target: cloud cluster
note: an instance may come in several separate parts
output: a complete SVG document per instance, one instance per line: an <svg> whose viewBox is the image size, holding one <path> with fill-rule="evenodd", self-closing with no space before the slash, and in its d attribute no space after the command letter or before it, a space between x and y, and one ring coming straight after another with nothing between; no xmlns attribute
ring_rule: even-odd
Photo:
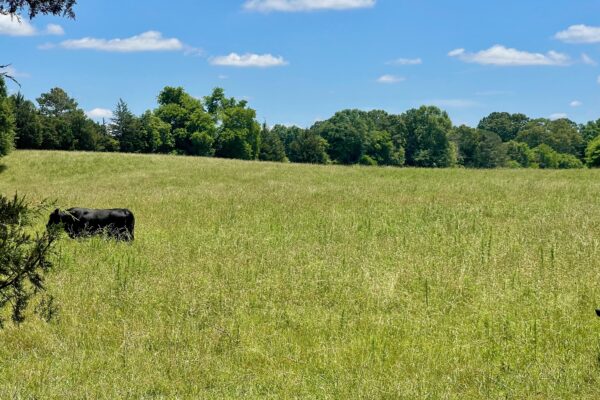
<svg viewBox="0 0 600 400"><path fill-rule="evenodd" d="M567 43L600 43L600 27L595 27L584 25L572 25L566 30L557 33L554 37L557 39Z"/></svg>
<svg viewBox="0 0 600 400"><path fill-rule="evenodd" d="M378 83L387 84L393 84L405 81L405 78L392 75L387 75L387 74L378 78L377 81Z"/></svg>
<svg viewBox="0 0 600 400"><path fill-rule="evenodd" d="M375 6L376 0L247 0L244 4L244 8L252 11L269 12L273 11L284 12L299 12L306 11L329 10L342 10L364 8L369 8Z"/></svg>
<svg viewBox="0 0 600 400"><path fill-rule="evenodd" d="M53 24L49 24L44 31L39 31L25 19L16 16L12 17L8 15L0 14L0 35L17 36L33 36L42 34L51 35L64 35L64 29L59 25Z"/></svg>
<svg viewBox="0 0 600 400"><path fill-rule="evenodd" d="M67 40L60 43L60 46L67 49L74 49L79 50L84 49L111 52L138 52L161 51L180 51L185 50L185 46L179 39L173 38L164 38L160 32L154 31L149 31L142 34L122 39L118 38L108 40L89 37L73 40Z"/></svg>
<svg viewBox="0 0 600 400"><path fill-rule="evenodd" d="M113 113L111 110L102 108L94 108L94 109L87 111L86 114L88 117L95 120L110 119L113 117Z"/></svg>
<svg viewBox="0 0 600 400"><path fill-rule="evenodd" d="M51 35L61 36L65 34L65 32L61 25L54 24L48 24L46 28L46 34Z"/></svg>
<svg viewBox="0 0 600 400"><path fill-rule="evenodd" d="M230 53L229 55L212 57L210 60L211 64L216 66L237 67L244 68L251 67L264 68L285 66L289 64L282 56L274 56L270 54L263 54L263 55L248 53L241 55L234 53Z"/></svg>
<svg viewBox="0 0 600 400"><path fill-rule="evenodd" d="M451 57L455 57L465 62L484 65L507 66L562 66L569 65L571 61L570 57L565 54L552 51L545 53L533 53L510 48L500 45L494 45L491 48L474 53L470 53L463 49L455 49L447 54Z"/></svg>

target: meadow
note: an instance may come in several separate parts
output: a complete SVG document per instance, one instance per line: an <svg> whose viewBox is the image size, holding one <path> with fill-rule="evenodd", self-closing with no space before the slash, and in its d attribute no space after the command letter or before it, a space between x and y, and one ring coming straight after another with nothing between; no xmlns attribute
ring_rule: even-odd
<svg viewBox="0 0 600 400"><path fill-rule="evenodd" d="M0 192L11 196L16 190L34 203L49 197L62 207L129 207L136 215L136 241L131 245L100 239L60 240L55 268L47 279L48 292L55 297L60 311L50 323L32 315L24 324L0 329L0 399L96 399L347 398L400 399L558 398L595 399L600 398L600 322L593 310L600 305L600 170L481 170L316 166L153 155L16 151L1 161Z"/></svg>

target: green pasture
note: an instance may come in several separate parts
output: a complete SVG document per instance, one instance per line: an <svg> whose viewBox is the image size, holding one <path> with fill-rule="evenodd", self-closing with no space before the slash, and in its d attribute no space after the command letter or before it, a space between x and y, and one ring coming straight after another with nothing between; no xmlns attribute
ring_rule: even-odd
<svg viewBox="0 0 600 400"><path fill-rule="evenodd" d="M48 292L54 296L60 311L50 323L32 314L22 326L9 325L0 331L0 399L220 399L224 398L407 399L600 399L600 322L593 310L600 305L600 171L410 169L298 165L171 156L17 151L1 160L0 192L11 196L16 190L33 202L51 198L61 207L130 208L136 215L136 241L131 245L101 239L71 240L65 235L58 245L54 271L47 278Z"/></svg>

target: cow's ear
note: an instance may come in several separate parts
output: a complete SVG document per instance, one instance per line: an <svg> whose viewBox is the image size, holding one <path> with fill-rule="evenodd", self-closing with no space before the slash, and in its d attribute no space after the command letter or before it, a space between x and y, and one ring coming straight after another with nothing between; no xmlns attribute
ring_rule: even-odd
<svg viewBox="0 0 600 400"><path fill-rule="evenodd" d="M53 213L53 215L59 215L60 213L60 209L58 208L57 207Z"/></svg>

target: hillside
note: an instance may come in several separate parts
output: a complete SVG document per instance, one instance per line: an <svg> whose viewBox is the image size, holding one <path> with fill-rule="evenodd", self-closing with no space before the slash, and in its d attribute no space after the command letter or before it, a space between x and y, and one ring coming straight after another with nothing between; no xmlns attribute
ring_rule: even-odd
<svg viewBox="0 0 600 400"><path fill-rule="evenodd" d="M320 166L250 162L173 156L18 151L1 160L7 166L0 173L0 192L26 194L30 200L55 199L60 207L129 207L136 215L136 241L132 246L98 239L60 242L57 267L48 279L48 289L60 306L58 317L48 324L35 317L19 327L10 326L0 332L0 398L295 398L597 398L599 385L600 323L593 310L600 305L600 171L493 170L489 171Z"/></svg>

